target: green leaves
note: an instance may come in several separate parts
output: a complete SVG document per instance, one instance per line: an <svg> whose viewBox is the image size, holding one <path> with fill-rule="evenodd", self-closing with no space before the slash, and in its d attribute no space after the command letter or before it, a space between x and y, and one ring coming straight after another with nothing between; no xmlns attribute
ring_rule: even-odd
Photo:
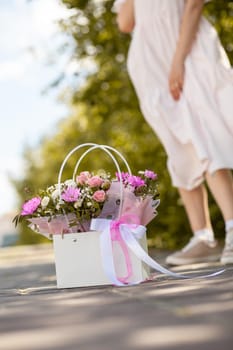
<svg viewBox="0 0 233 350"><path fill-rule="evenodd" d="M225 49L232 64L233 64L233 0L224 0L220 1L214 0L207 4L205 10L205 14L207 17L213 24L217 30L221 41Z"/></svg>

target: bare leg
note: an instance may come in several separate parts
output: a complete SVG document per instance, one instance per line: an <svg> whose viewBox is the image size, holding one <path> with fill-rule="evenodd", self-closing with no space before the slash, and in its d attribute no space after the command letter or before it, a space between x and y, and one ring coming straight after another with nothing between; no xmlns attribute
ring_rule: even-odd
<svg viewBox="0 0 233 350"><path fill-rule="evenodd" d="M225 247L224 247L221 258L221 264L233 264L233 230L232 226L233 214L233 183L232 174L230 170L226 169L222 169L217 171L212 175L206 173L206 179L209 187L220 209L225 220L227 233L226 234Z"/></svg>
<svg viewBox="0 0 233 350"><path fill-rule="evenodd" d="M211 224L208 206L208 198L206 189L204 185L201 185L192 190L179 189L179 192L185 207L188 218L193 232L206 228L211 228Z"/></svg>
<svg viewBox="0 0 233 350"><path fill-rule="evenodd" d="M227 169L222 169L217 171L212 175L211 175L207 173L206 175L206 179L209 187L221 211L225 221L232 219L233 219L233 181L231 171Z"/></svg>

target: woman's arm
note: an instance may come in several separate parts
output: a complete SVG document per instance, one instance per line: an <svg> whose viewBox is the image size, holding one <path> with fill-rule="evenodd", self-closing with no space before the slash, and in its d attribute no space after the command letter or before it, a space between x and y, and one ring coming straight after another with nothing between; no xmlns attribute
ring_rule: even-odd
<svg viewBox="0 0 233 350"><path fill-rule="evenodd" d="M173 59L169 79L169 88L172 95L175 100L179 100L181 94L183 89L185 69L184 71L184 63L187 56L191 50L194 41L197 33L204 3L204 0L186 0L186 3L182 19L179 38L176 49Z"/></svg>
<svg viewBox="0 0 233 350"><path fill-rule="evenodd" d="M118 26L121 32L128 33L132 32L133 29L135 24L134 13L134 0L126 0L121 6L117 16L117 20Z"/></svg>

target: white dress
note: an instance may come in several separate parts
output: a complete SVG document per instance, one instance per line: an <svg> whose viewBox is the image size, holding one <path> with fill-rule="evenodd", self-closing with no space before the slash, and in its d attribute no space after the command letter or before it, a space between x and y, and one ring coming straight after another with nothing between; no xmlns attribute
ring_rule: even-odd
<svg viewBox="0 0 233 350"><path fill-rule="evenodd" d="M169 93L168 79L171 63L176 47L185 0L134 0L135 10L135 26L128 55L128 71L138 96L142 112L146 120L162 142L168 156L168 168L172 179L173 185L190 190L199 185L203 180L205 171L213 173L220 168L233 168L233 74L226 54L221 45L217 34L214 28L206 19L202 17L196 39L192 46L192 50L185 62L185 75L184 90L179 101L174 101ZM117 0L115 3L116 11L124 0Z"/></svg>

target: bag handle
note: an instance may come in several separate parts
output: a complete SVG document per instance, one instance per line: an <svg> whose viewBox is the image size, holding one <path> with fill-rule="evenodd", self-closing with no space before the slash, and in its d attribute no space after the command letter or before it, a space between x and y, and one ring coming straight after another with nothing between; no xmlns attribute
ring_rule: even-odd
<svg viewBox="0 0 233 350"><path fill-rule="evenodd" d="M81 162L87 154L96 149L100 149L107 153L114 163L118 172L119 176L120 186L120 201L119 216L120 216L122 212L123 200L123 181L120 167L115 157L111 152L111 151L116 153L123 161L130 175L131 171L129 166L126 160L121 153L112 147L105 145L100 145L93 143L85 143L77 146L68 153L63 162L60 169L58 177L58 186L59 196L61 199L61 180L64 168L68 160L75 152L81 148L86 147L88 146L89 148L80 158L78 162L76 164L75 169L73 175L73 180Z"/></svg>
<svg viewBox="0 0 233 350"><path fill-rule="evenodd" d="M132 173L128 163L123 155L118 151L114 148L110 146L106 145L101 145L95 144L84 153L80 158L76 164L73 174L73 180L75 180L75 177L78 170L78 168L81 162L86 155L93 150L98 148L103 150L106 151L106 149L111 151L117 154L121 159L125 165L129 174L132 175ZM110 154L107 152L106 152L106 153ZM113 159L112 156L111 158Z"/></svg>

